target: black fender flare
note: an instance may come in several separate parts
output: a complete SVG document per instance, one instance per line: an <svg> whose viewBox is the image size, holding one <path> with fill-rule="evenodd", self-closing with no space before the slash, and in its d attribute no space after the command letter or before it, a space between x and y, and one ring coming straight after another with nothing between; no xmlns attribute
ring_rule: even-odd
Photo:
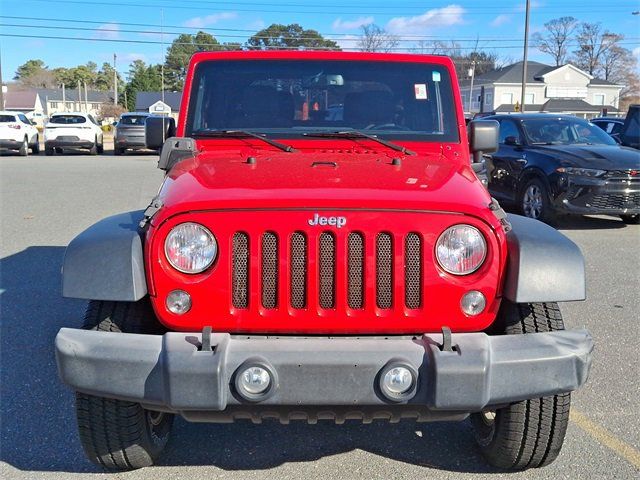
<svg viewBox="0 0 640 480"><path fill-rule="evenodd" d="M64 297L99 300L118 301L137 301L144 297L147 293L144 263L143 246L139 224L144 217L143 211L139 210L120 214L103 219L82 232L71 241L65 252L62 269L62 293Z"/></svg>
<svg viewBox="0 0 640 480"><path fill-rule="evenodd" d="M503 294L505 298L516 303L575 301L586 299L586 287L584 257L578 246L563 234L540 221L517 215L509 214L507 216L512 228L507 234L508 259Z"/></svg>

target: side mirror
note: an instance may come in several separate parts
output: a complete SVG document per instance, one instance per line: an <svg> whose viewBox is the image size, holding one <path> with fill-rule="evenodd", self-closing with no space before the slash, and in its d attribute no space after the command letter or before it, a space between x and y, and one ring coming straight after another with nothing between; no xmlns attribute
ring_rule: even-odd
<svg viewBox="0 0 640 480"><path fill-rule="evenodd" d="M516 136L507 136L504 143L507 145L514 146L521 146L521 143Z"/></svg>
<svg viewBox="0 0 640 480"><path fill-rule="evenodd" d="M499 123L494 120L475 120L469 123L469 135L470 149L473 155L473 159L474 163L478 163L481 161L483 153L491 153L498 150L499 128Z"/></svg>
<svg viewBox="0 0 640 480"><path fill-rule="evenodd" d="M167 139L175 136L176 128L175 121L172 117L158 116L150 116L146 118L145 127L145 141L147 148L157 150L161 149Z"/></svg>

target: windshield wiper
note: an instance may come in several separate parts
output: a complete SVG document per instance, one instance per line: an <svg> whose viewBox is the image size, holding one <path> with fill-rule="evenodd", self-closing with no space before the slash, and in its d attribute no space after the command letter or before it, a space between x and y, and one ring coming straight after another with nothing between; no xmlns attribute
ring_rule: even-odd
<svg viewBox="0 0 640 480"><path fill-rule="evenodd" d="M263 141L277 148L286 152L294 152L296 151L292 146L275 141L256 133L245 130L213 130L204 129L200 130L196 130L191 134L195 137L237 137L235 138L246 137L255 138Z"/></svg>
<svg viewBox="0 0 640 480"><path fill-rule="evenodd" d="M338 131L328 132L322 131L303 133L304 136L317 137L340 138L354 139L361 138L365 138L383 145L396 151L399 151L407 155L417 155L415 152L397 144L384 140L376 136L365 133L358 130L348 130L344 131Z"/></svg>

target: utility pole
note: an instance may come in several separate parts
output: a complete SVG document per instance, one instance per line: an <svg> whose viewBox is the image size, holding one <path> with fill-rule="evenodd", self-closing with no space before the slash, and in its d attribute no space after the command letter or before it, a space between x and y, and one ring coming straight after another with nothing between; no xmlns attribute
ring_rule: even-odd
<svg viewBox="0 0 640 480"><path fill-rule="evenodd" d="M116 63L117 57L116 53L113 54L114 66L114 106L118 106L118 77L116 67Z"/></svg>
<svg viewBox="0 0 640 480"><path fill-rule="evenodd" d="M89 111L88 102L87 85L85 80L84 84L85 102L85 111L88 115Z"/></svg>
<svg viewBox="0 0 640 480"><path fill-rule="evenodd" d="M82 112L82 107L81 88L81 83L79 79L77 81L78 105L78 111Z"/></svg>
<svg viewBox="0 0 640 480"><path fill-rule="evenodd" d="M4 85L2 79L1 58L1 50L0 53L0 110L4 110L5 106L4 93Z"/></svg>
<svg viewBox="0 0 640 480"><path fill-rule="evenodd" d="M469 69L468 73L471 78L470 86L469 101L469 113L472 113L472 105L474 81L476 61L474 59L471 64L471 68Z"/></svg>
<svg viewBox="0 0 640 480"><path fill-rule="evenodd" d="M65 85L66 84L62 83L62 96L63 108L63 112L67 112L66 101L66 96Z"/></svg>
<svg viewBox="0 0 640 480"><path fill-rule="evenodd" d="M162 51L161 76L161 99L164 104L165 100L165 90L164 69L165 58L164 37L164 26L163 28L164 20L164 13L162 8L161 10L161 47Z"/></svg>
<svg viewBox="0 0 640 480"><path fill-rule="evenodd" d="M521 94L520 111L525 113L525 95L527 75L528 43L529 20L530 10L530 0L526 0L525 17L524 49L523 56L523 69L521 90Z"/></svg>

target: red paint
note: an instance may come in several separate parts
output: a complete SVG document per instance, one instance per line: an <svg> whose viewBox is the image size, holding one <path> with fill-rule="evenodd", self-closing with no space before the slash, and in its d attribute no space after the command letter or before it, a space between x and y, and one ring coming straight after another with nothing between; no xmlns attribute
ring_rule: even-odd
<svg viewBox="0 0 640 480"><path fill-rule="evenodd" d="M174 167L159 193L164 206L156 215L147 234L145 250L152 303L160 320L171 329L190 331L211 325L214 331L305 334L358 333L383 334L439 331L444 324L454 331L476 331L486 328L494 320L499 304L506 261L506 242L503 228L487 207L491 199L470 168L466 129L453 64L449 59L435 56L336 52L246 52L198 53L192 59L184 91L177 135L183 135L193 69L200 62L222 59L328 59L353 61L420 62L444 65L451 75L461 143L395 142L419 153L409 157L367 140L330 139L281 139L299 151L288 154L256 140L220 138L198 141L199 155ZM307 308L298 310L288 307L288 265L280 264L279 309L263 309L260 300L260 236L266 231L275 232L280 240L279 249L282 254L293 231L304 231L309 238ZM365 251L371 251L377 232L391 232L394 236L394 307L388 310L375 307L375 260L367 254L364 310L351 310L346 303L346 236L356 230L366 237ZM170 267L163 254L163 243L171 227L185 221L196 221L210 228L219 242L219 256L214 266L199 275L183 275ZM489 254L481 269L470 275L458 278L441 271L434 260L434 243L441 232L456 223L468 223L480 229L487 240ZM404 308L403 236L411 231L421 235L423 251L423 306L418 310ZM337 246L336 308L325 310L318 306L317 238L323 230L335 233ZM250 308L236 310L231 304L231 237L239 230L250 236ZM463 293L474 288L486 294L488 306L484 313L472 318L463 315L458 304ZM194 300L191 311L179 317L168 312L163 303L169 290L178 288L188 291ZM311 226L306 221L315 215L346 217L347 223L343 228ZM401 165L391 165L392 158L401 158ZM255 164L246 163L248 155L256 158Z"/></svg>

